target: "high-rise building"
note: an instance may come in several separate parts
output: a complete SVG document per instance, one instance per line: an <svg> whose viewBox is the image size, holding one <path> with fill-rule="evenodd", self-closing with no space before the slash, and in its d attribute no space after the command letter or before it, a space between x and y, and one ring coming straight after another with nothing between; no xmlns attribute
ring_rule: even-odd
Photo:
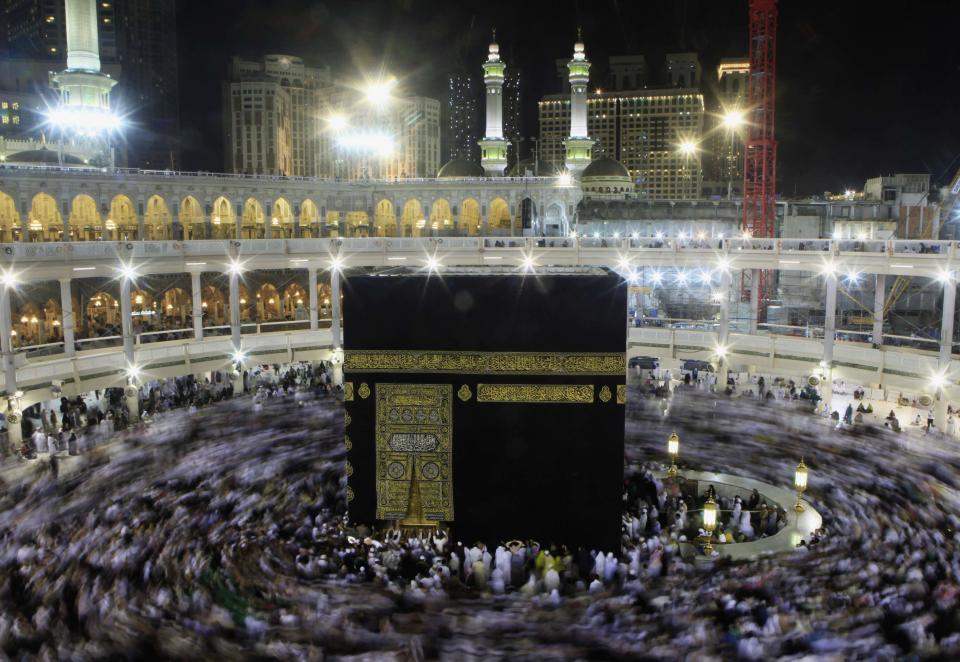
<svg viewBox="0 0 960 662"><path fill-rule="evenodd" d="M124 141L120 159L128 165L149 168L179 168L179 114L175 0L123 0L119 2L103 0L95 3L99 51L103 71L119 82L111 96L115 107L125 118ZM22 72L11 72L7 77L14 81L32 80L31 72L38 67L29 61L49 62L49 71L64 70L66 62L66 20L64 0L7 0L5 11L8 47L12 58L9 67L22 66ZM27 131L40 132L40 124L30 124Z"/></svg>
<svg viewBox="0 0 960 662"><path fill-rule="evenodd" d="M742 188L743 173L744 139L746 128L747 87L750 71L749 60L745 58L723 58L717 68L718 82L717 94L719 105L719 112L715 117L711 152L714 156L715 175L728 196L739 195Z"/></svg>
<svg viewBox="0 0 960 662"><path fill-rule="evenodd" d="M505 74L503 89L503 133L509 144L508 153L508 168L513 168L517 162L523 137L522 132L522 100L521 73L519 69L510 66Z"/></svg>
<svg viewBox="0 0 960 662"><path fill-rule="evenodd" d="M698 55L693 52L668 53L665 59L666 77L671 87L686 88L698 88L701 84L701 67Z"/></svg>
<svg viewBox="0 0 960 662"><path fill-rule="evenodd" d="M661 89L592 93L587 96L587 133L595 142L593 157L607 156L619 160L629 171L639 197L650 199L686 199L699 197L702 169L698 152L684 153L680 147L686 143L698 144L703 134L704 110L704 97L697 89ZM565 160L564 143L570 131L570 96L557 94L545 97L539 104L540 139L539 146L542 161L553 170L562 169Z"/></svg>
<svg viewBox="0 0 960 662"><path fill-rule="evenodd" d="M479 159L480 115L480 104L481 86L476 77L466 72L459 72L448 77L447 119L445 135L446 161L461 158L475 163Z"/></svg>
<svg viewBox="0 0 960 662"><path fill-rule="evenodd" d="M228 172L293 176L357 178L376 177L434 177L440 165L440 102L423 97L393 98L382 104L372 104L350 86L337 84L328 67L307 66L301 58L287 55L268 55L256 60L233 57L229 80L223 83L223 112L225 168Z"/></svg>
<svg viewBox="0 0 960 662"><path fill-rule="evenodd" d="M641 89L646 85L648 73L646 59L643 55L628 55L624 56L609 56L609 79L606 87L610 90L636 90Z"/></svg>

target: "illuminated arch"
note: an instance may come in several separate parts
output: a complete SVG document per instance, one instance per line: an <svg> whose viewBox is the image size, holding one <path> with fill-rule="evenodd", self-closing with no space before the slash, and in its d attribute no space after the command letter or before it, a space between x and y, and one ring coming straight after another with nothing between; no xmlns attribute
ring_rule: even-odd
<svg viewBox="0 0 960 662"><path fill-rule="evenodd" d="M479 202L473 198L467 198L462 201L458 218L458 229L461 233L465 233L472 236L479 234L479 230L481 222L481 210Z"/></svg>
<svg viewBox="0 0 960 662"><path fill-rule="evenodd" d="M53 197L45 193L38 193L33 197L28 217L28 228L30 241L50 241L63 240L63 220Z"/></svg>
<svg viewBox="0 0 960 662"><path fill-rule="evenodd" d="M91 296L87 302L85 314L87 320L92 322L93 328L88 328L87 332L90 337L101 335L115 335L119 333L120 317L120 309L118 301L112 294L100 291Z"/></svg>
<svg viewBox="0 0 960 662"><path fill-rule="evenodd" d="M207 326L218 326L227 323L229 316L227 307L228 301L228 297L221 288L216 287L212 285L207 285L201 289L201 308L204 314L204 318L208 321Z"/></svg>
<svg viewBox="0 0 960 662"><path fill-rule="evenodd" d="M424 216L420 202L416 199L408 199L404 205L401 220L401 230L402 236L419 236L421 231L425 224Z"/></svg>
<svg viewBox="0 0 960 662"><path fill-rule="evenodd" d="M445 199L440 198L434 201L431 207L430 217L428 225L431 229L440 231L453 229L453 216L449 202Z"/></svg>
<svg viewBox="0 0 960 662"><path fill-rule="evenodd" d="M320 237L320 231L318 226L319 220L319 211L315 203L311 199L307 199L302 202L299 220L300 234L302 238Z"/></svg>
<svg viewBox="0 0 960 662"><path fill-rule="evenodd" d="M158 314L162 318L165 328L188 328L188 320L192 314L192 296L182 288L174 287L164 292L158 304Z"/></svg>
<svg viewBox="0 0 960 662"><path fill-rule="evenodd" d="M241 322L246 322L250 321L254 318L256 311L256 300L252 298L249 291L246 286L241 284L239 288L240 306L240 318Z"/></svg>
<svg viewBox="0 0 960 662"><path fill-rule="evenodd" d="M236 227L235 216L233 206L229 200L222 196L213 201L211 219L212 234L214 239L236 239Z"/></svg>
<svg viewBox="0 0 960 662"><path fill-rule="evenodd" d="M12 319L13 336L15 346L33 346L45 342L43 327L43 315L38 304L31 302L26 302L18 307Z"/></svg>
<svg viewBox="0 0 960 662"><path fill-rule="evenodd" d="M511 220L508 203L502 198L498 197L493 199L490 203L489 211L487 221L489 228L496 230L509 230L511 227Z"/></svg>
<svg viewBox="0 0 960 662"><path fill-rule="evenodd" d="M192 196L187 196L182 201L180 207L180 222L184 239L198 240L206 238L205 216L204 211L199 201Z"/></svg>
<svg viewBox="0 0 960 662"><path fill-rule="evenodd" d="M289 203L283 198L277 198L273 204L273 212L271 220L271 238L294 238L294 217Z"/></svg>
<svg viewBox="0 0 960 662"><path fill-rule="evenodd" d="M309 320L309 298L304 288L300 285L296 283L291 283L284 288L282 298L282 310L284 318L290 320Z"/></svg>
<svg viewBox="0 0 960 662"><path fill-rule="evenodd" d="M21 221L13 198L6 193L0 192L0 242L8 243L18 240L21 225Z"/></svg>
<svg viewBox="0 0 960 662"><path fill-rule="evenodd" d="M374 221L374 231L377 236L395 236L398 232L396 215L392 201L385 199L381 199L377 204L375 208Z"/></svg>
<svg viewBox="0 0 960 662"><path fill-rule="evenodd" d="M370 223L367 211L351 211L346 213L346 236L351 236L364 237L369 236Z"/></svg>
<svg viewBox="0 0 960 662"><path fill-rule="evenodd" d="M269 283L263 283L257 291L257 304L258 319L262 321L276 321L281 319L281 304L280 295L276 287Z"/></svg>
<svg viewBox="0 0 960 662"><path fill-rule="evenodd" d="M153 195L147 200L144 217L144 239L156 241L172 239L172 216L165 200L160 195Z"/></svg>
<svg viewBox="0 0 960 662"><path fill-rule="evenodd" d="M254 198L249 198L244 202L243 212L241 220L241 238L248 239L257 239L264 238L264 211L262 206L259 201Z"/></svg>
<svg viewBox="0 0 960 662"><path fill-rule="evenodd" d="M85 241L96 240L100 237L103 230L103 223L95 202L93 198L86 194L79 194L72 200L70 215L68 220L70 241Z"/></svg>
<svg viewBox="0 0 960 662"><path fill-rule="evenodd" d="M128 240L138 238L138 220L133 202L125 195L117 195L111 200L110 209L105 225L105 231L104 238L114 240Z"/></svg>

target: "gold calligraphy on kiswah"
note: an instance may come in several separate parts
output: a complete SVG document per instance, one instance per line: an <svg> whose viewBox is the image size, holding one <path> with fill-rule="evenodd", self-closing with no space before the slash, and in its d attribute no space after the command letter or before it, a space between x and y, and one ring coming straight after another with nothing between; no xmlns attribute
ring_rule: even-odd
<svg viewBox="0 0 960 662"><path fill-rule="evenodd" d="M360 372L409 372L479 374L598 375L624 375L626 368L624 353L507 352L404 351L368 350L351 350L346 352L344 366L346 370Z"/></svg>
<svg viewBox="0 0 960 662"><path fill-rule="evenodd" d="M569 404L590 404L594 402L594 386L589 384L486 384L482 383L477 385L477 402L514 403L546 403Z"/></svg>

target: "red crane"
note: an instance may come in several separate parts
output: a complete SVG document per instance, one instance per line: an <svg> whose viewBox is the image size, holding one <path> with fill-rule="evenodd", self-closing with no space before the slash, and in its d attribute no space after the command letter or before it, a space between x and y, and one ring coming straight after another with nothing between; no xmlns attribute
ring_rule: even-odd
<svg viewBox="0 0 960 662"><path fill-rule="evenodd" d="M777 143L775 137L776 47L777 17L777 0L749 0L749 27L750 39L749 52L750 70L747 94L748 137L745 144L742 231L756 238L774 238L776 215L775 207ZM760 279L758 294L761 302L769 299L771 282L766 272L758 272ZM744 295L749 301L749 286L744 282ZM760 304L760 316L765 318L765 306Z"/></svg>

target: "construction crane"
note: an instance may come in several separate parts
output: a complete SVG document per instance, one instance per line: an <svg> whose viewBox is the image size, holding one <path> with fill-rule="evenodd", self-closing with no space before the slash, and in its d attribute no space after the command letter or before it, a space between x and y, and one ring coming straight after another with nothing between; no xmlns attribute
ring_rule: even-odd
<svg viewBox="0 0 960 662"><path fill-rule="evenodd" d="M748 132L744 155L743 212L741 230L754 238L773 238L775 229L776 173L777 145L775 134L776 49L777 15L777 0L749 0L749 53L750 69L747 93L747 108ZM770 271L753 272L760 278L758 293L759 302L758 321L764 321L766 307L761 303L770 299L772 280ZM744 279L742 286L743 300L749 300L750 284Z"/></svg>

